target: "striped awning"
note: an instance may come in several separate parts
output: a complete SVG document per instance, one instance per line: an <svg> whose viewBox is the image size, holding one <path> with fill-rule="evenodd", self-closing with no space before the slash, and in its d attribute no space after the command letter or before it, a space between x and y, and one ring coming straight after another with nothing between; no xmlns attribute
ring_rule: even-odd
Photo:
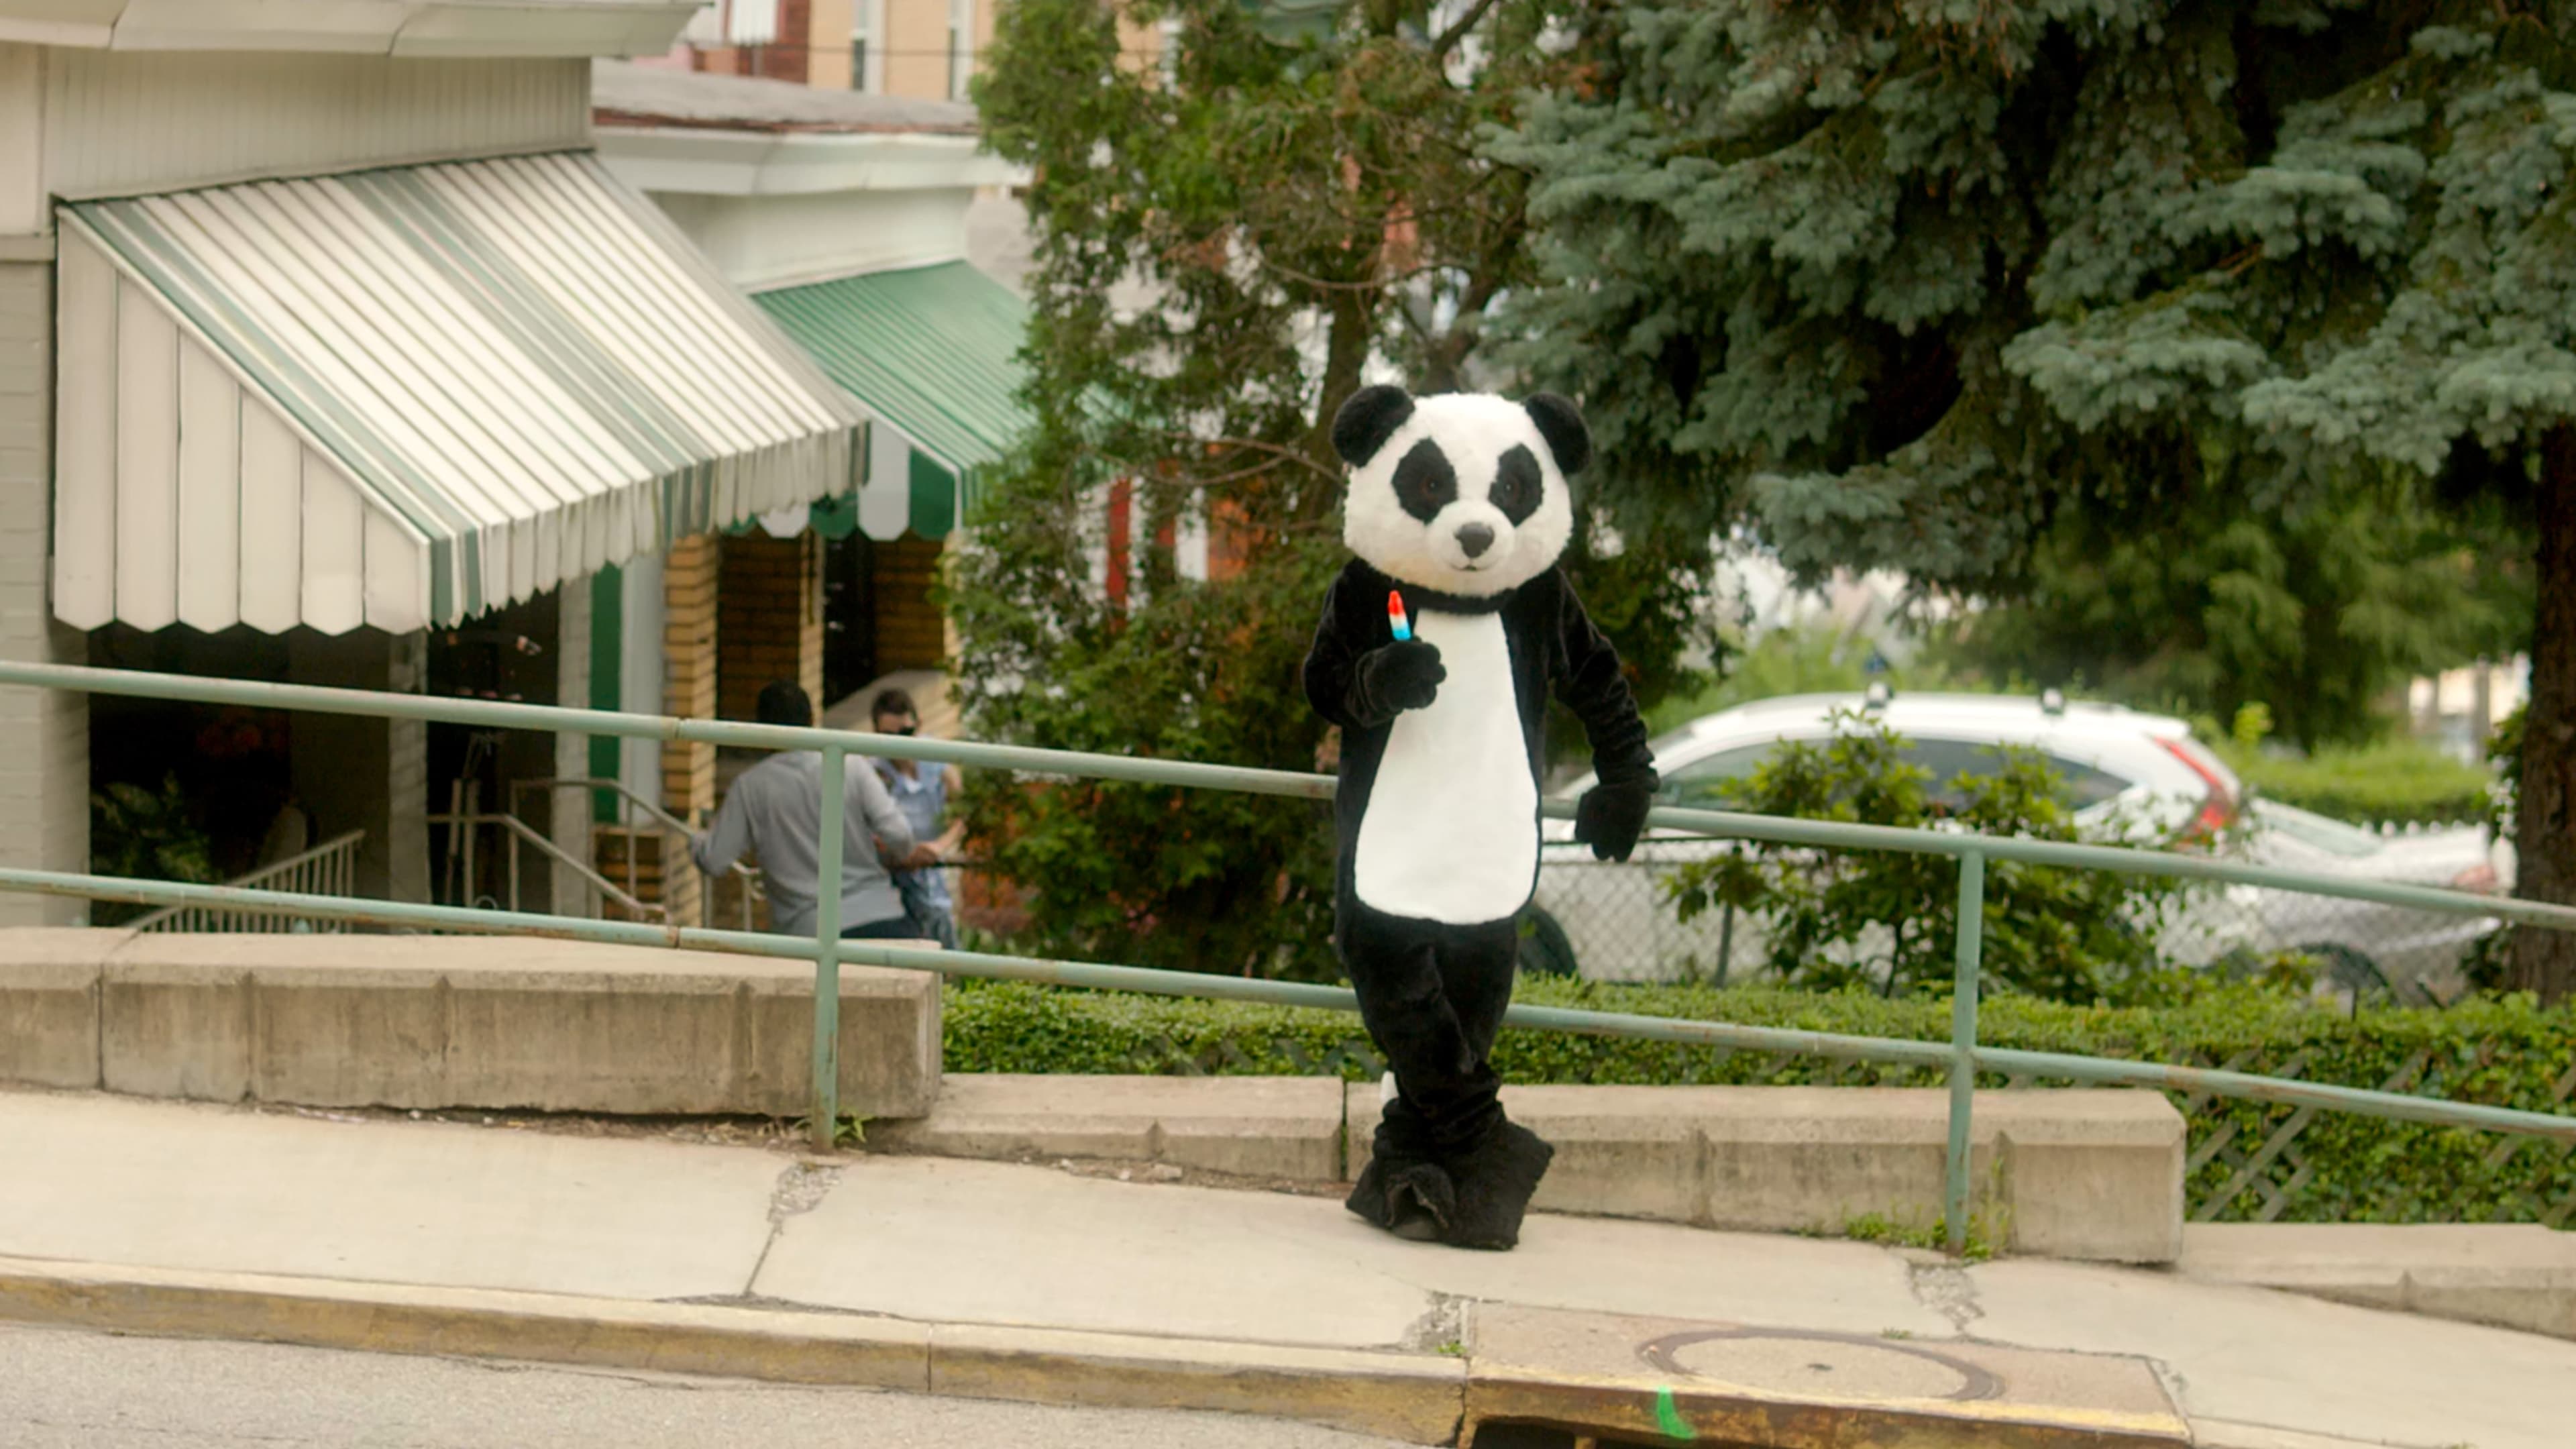
<svg viewBox="0 0 2576 1449"><path fill-rule="evenodd" d="M64 205L60 225L55 613L69 625L163 627L414 631L513 602L690 535L849 491L863 413L758 309L731 291L661 214L585 154L556 154L392 169Z"/></svg>
<svg viewBox="0 0 2576 1449"><path fill-rule="evenodd" d="M977 475L1015 447L1031 421L1018 398L1026 373L1019 356L1026 330L1027 307L1015 293L963 261L868 274L757 293L753 299L875 417L854 521L871 538L890 539L908 531L934 539L967 522L973 505Z"/></svg>

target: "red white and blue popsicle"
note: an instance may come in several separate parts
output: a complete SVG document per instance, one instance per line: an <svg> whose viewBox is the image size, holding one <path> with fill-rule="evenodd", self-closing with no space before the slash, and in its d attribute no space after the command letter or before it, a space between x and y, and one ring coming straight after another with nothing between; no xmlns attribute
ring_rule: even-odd
<svg viewBox="0 0 2576 1449"><path fill-rule="evenodd" d="M1398 591L1390 590L1387 607L1389 623L1393 639L1400 642L1411 639L1412 633L1404 606Z"/></svg>

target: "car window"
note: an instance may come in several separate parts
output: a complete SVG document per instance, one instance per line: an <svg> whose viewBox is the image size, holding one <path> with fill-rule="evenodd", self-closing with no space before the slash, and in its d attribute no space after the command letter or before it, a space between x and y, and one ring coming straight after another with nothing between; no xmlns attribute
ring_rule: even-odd
<svg viewBox="0 0 2576 1449"><path fill-rule="evenodd" d="M2125 777L2084 762L2052 754L2047 759L2065 780L2065 796L2073 808L2082 809L2113 799L2132 787L2135 782Z"/></svg>
<svg viewBox="0 0 2576 1449"><path fill-rule="evenodd" d="M1734 809L1727 790L1728 783L1751 777L1777 746L1779 741L1763 741L1718 752L1665 774L1660 794L1664 803L1691 808Z"/></svg>
<svg viewBox="0 0 2576 1449"><path fill-rule="evenodd" d="M1928 798L1953 810L1965 804L1965 795L1954 786L1959 777L1984 778L1999 773L2003 760L1996 742L1927 739L1908 742L1905 758L1929 772ZM2091 764L2049 753L2043 757L2062 779L2061 797L2070 808L2081 809L2112 799L2130 787L2131 781Z"/></svg>
<svg viewBox="0 0 2576 1449"><path fill-rule="evenodd" d="M1782 741L1771 740L1734 747L1666 772L1660 795L1663 803L1691 808L1733 809L1728 789L1729 783L1751 778ZM1964 796L1952 786L1960 776L1983 777L1995 774L2001 762L1994 742L1919 738L1908 741L1903 757L1929 772L1928 798L1952 810L1964 804ZM2134 782L2082 761L2051 755L2046 758L2065 783L2064 797L2071 808L2082 809L2118 796Z"/></svg>

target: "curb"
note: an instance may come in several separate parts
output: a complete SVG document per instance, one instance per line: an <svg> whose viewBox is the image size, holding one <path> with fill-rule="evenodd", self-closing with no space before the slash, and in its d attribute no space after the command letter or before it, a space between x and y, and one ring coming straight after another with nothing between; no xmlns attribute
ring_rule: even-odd
<svg viewBox="0 0 2576 1449"><path fill-rule="evenodd" d="M359 1351L509 1359L1082 1406L1225 1411L1301 1420L1359 1433L1426 1444L1454 1443L1464 1410L1466 1366L1460 1359L1307 1347L1211 1342L1006 1326L932 1323L831 1312L621 1300L499 1290L458 1289L0 1258L0 1320L164 1336L227 1338Z"/></svg>
<svg viewBox="0 0 2576 1449"><path fill-rule="evenodd" d="M1715 1385L1654 1391L1622 1378L1424 1355L915 1320L773 1307L648 1302L504 1290L462 1289L0 1257L0 1321L161 1336L224 1338L356 1351L542 1362L1077 1406L1232 1412L1300 1421L1419 1445L1512 1440L1510 1425L1557 1425L1580 1439L1625 1431L1651 1440L1669 1437L1677 1413L1686 1435L1756 1445L1837 1444L1935 1449L2164 1449L2191 1441L2180 1421L2140 1415L2052 1412L2024 1406L1818 1400ZM2244 1449L2312 1449L2308 1441L2254 1439Z"/></svg>

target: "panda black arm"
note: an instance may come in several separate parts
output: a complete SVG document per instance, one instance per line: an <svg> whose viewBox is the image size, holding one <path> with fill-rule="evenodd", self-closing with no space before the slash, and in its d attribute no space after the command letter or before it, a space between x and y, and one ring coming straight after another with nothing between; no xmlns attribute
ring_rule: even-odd
<svg viewBox="0 0 2576 1449"><path fill-rule="evenodd" d="M1606 786L1643 785L1649 794L1658 783L1646 729L1615 648L1593 623L1562 574L1556 576L1557 601L1554 691L1583 724L1593 755L1596 779Z"/></svg>
<svg viewBox="0 0 2576 1449"><path fill-rule="evenodd" d="M1644 829L1660 783L1647 740L1647 733L1613 646L1597 629L1560 573L1556 583L1555 690L1584 725L1594 756L1596 782L1577 803L1574 837L1602 860L1627 861Z"/></svg>
<svg viewBox="0 0 2576 1449"><path fill-rule="evenodd" d="M1304 686L1311 707L1325 720L1346 729L1383 727L1404 709L1428 706L1446 675L1436 647L1420 639L1376 644L1384 632L1383 579L1372 573L1363 577L1356 562L1336 577L1304 666Z"/></svg>
<svg viewBox="0 0 2576 1449"><path fill-rule="evenodd" d="M1357 727L1352 698L1356 659L1342 615L1350 577L1347 567L1328 589L1324 610L1303 666L1303 684L1311 708L1327 722L1345 728Z"/></svg>

